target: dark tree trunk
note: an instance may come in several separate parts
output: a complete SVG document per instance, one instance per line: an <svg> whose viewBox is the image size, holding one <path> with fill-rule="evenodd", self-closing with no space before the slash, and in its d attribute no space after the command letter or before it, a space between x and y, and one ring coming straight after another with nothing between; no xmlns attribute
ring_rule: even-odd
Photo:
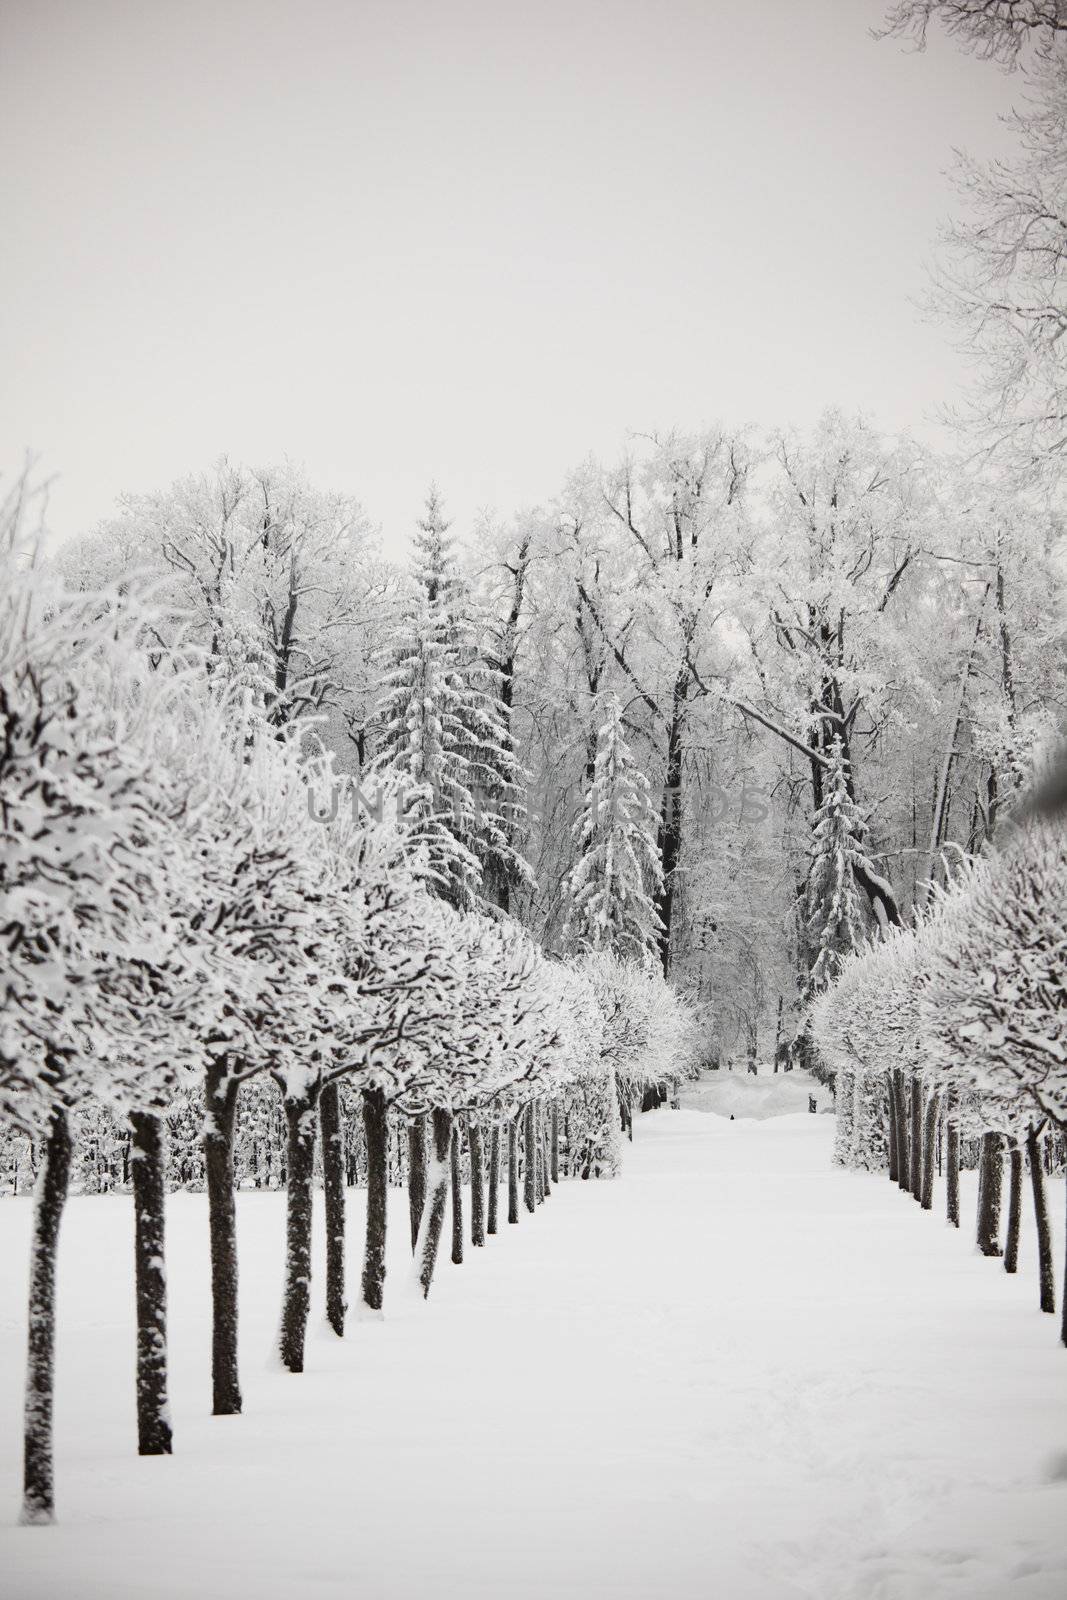
<svg viewBox="0 0 1067 1600"><path fill-rule="evenodd" d="M910 1155L908 1132L909 1124L903 1069L897 1068L893 1075L896 1110L896 1123L898 1139L898 1185L902 1191L908 1191L910 1187L909 1175Z"/></svg>
<svg viewBox="0 0 1067 1600"><path fill-rule="evenodd" d="M1009 1198L1007 1232L1004 1255L1004 1269L1008 1274L1017 1273L1021 1216L1021 1203L1023 1168L1022 1153L1018 1143L1012 1140L1009 1153Z"/></svg>
<svg viewBox="0 0 1067 1600"><path fill-rule="evenodd" d="M34 1198L28 1312L27 1381L25 1407L23 1500L20 1521L26 1525L54 1522L53 1415L56 1308L56 1262L59 1228L68 1190L73 1145L67 1112L58 1109L53 1112Z"/></svg>
<svg viewBox="0 0 1067 1600"><path fill-rule="evenodd" d="M284 1294L279 1342L279 1352L283 1365L294 1374L303 1372L305 1338L310 1302L314 1156L319 1084L313 1084L297 1095L285 1095L284 1102L287 1125L287 1241Z"/></svg>
<svg viewBox="0 0 1067 1600"><path fill-rule="evenodd" d="M407 1132L408 1148L408 1189L411 1242L413 1255L416 1248L425 1203L426 1187L426 1168L427 1158L425 1117L416 1115L408 1124Z"/></svg>
<svg viewBox="0 0 1067 1600"><path fill-rule="evenodd" d="M343 1336L346 1310L345 1261L346 1221L345 1175L346 1171L345 1144L341 1113L339 1084L332 1082L323 1087L319 1104L326 1235L326 1312L329 1325L338 1337Z"/></svg>
<svg viewBox="0 0 1067 1600"><path fill-rule="evenodd" d="M545 1152L542 1123L542 1114L540 1102L535 1102L533 1110L534 1143L535 1151L535 1198L538 1205L542 1204L546 1196L545 1171Z"/></svg>
<svg viewBox="0 0 1067 1600"><path fill-rule="evenodd" d="M918 1074L913 1074L911 1081L910 1126L910 1187L913 1198L917 1201L921 1201L922 1185L922 1134L923 1128L921 1083Z"/></svg>
<svg viewBox="0 0 1067 1600"><path fill-rule="evenodd" d="M477 1116L471 1114L468 1119L468 1140L471 1180L471 1243L477 1248L485 1245L485 1184L483 1131Z"/></svg>
<svg viewBox="0 0 1067 1600"><path fill-rule="evenodd" d="M521 1113L517 1113L508 1120L508 1224L517 1224L519 1220L519 1131L518 1124Z"/></svg>
<svg viewBox="0 0 1067 1600"><path fill-rule="evenodd" d="M131 1116L132 1185L135 1223L135 1280L137 1339L136 1383L138 1454L148 1456L172 1454L172 1437L167 1388L167 1334L165 1252L165 1165L162 1118L146 1112L134 1112Z"/></svg>
<svg viewBox="0 0 1067 1600"><path fill-rule="evenodd" d="M960 1168L960 1136L958 1124L948 1120L946 1128L947 1151L946 1170L946 1214L948 1222L958 1229L960 1225L959 1180Z"/></svg>
<svg viewBox="0 0 1067 1600"><path fill-rule="evenodd" d="M551 1194L552 1181L551 1176L551 1162L549 1120L549 1112L545 1103L541 1102L538 1115L539 1131L540 1179L543 1198L548 1198Z"/></svg>
<svg viewBox="0 0 1067 1600"><path fill-rule="evenodd" d="M551 1108L551 1180L553 1184L559 1184L560 1128L559 1103L553 1100Z"/></svg>
<svg viewBox="0 0 1067 1600"><path fill-rule="evenodd" d="M1002 1190L1002 1143L1000 1135L994 1132L987 1132L982 1136L979 1176L979 1192L976 1242L981 1253L989 1258L1002 1254L999 1239Z"/></svg>
<svg viewBox="0 0 1067 1600"><path fill-rule="evenodd" d="M928 1098L924 1117L922 1159L922 1174L921 1205L924 1210L932 1210L936 1159L937 1130L939 1109L939 1097L936 1091L932 1090Z"/></svg>
<svg viewBox="0 0 1067 1600"><path fill-rule="evenodd" d="M536 1209L537 1201L537 1190L536 1175L537 1167L535 1109L531 1101L525 1108L524 1119L524 1202L526 1210L532 1214Z"/></svg>
<svg viewBox="0 0 1067 1600"><path fill-rule="evenodd" d="M681 855L683 832L682 805L682 782L684 747L684 729L690 680L689 667L685 663L678 671L673 689L671 719L668 733L667 756L664 791L657 843L662 870L661 886L657 898L657 909L662 924L659 939L661 961L665 978L670 976L672 926L676 869Z"/></svg>
<svg viewBox="0 0 1067 1600"><path fill-rule="evenodd" d="M896 1105L891 1072L888 1077L888 1161L890 1182L897 1183L899 1175L899 1133L897 1125Z"/></svg>
<svg viewBox="0 0 1067 1600"><path fill-rule="evenodd" d="M361 1285L361 1295L364 1306L373 1311L382 1310L386 1263L388 1168L388 1116L385 1089L369 1088L362 1091L362 1106L367 1162L367 1200L365 1244Z"/></svg>
<svg viewBox="0 0 1067 1600"><path fill-rule="evenodd" d="M518 627L521 615L530 555L531 536L527 533L521 540L517 556L517 565L511 569L513 577L512 601L505 628L505 649L498 664L500 673L500 699L506 732L510 740L512 728L514 685L518 644ZM511 872L504 865L490 874L488 885L503 912L511 910Z"/></svg>
<svg viewBox="0 0 1067 1600"><path fill-rule="evenodd" d="M209 1065L205 1085L204 1161L209 1214L212 1299L212 1379L214 1416L240 1414L242 1405L238 1371L238 1275L233 1146L239 1082L227 1073L223 1062Z"/></svg>
<svg viewBox="0 0 1067 1600"><path fill-rule="evenodd" d="M1050 1223L1039 1139L1036 1129L1032 1125L1027 1132L1027 1152L1029 1161L1037 1240L1040 1304L1041 1312L1055 1313L1055 1286Z"/></svg>
<svg viewBox="0 0 1067 1600"><path fill-rule="evenodd" d="M433 1142L432 1159L427 1170L427 1191L416 1249L416 1257L418 1280L425 1298L429 1294L442 1230L448 1194L452 1133L452 1114L448 1110L435 1108L432 1113L432 1134Z"/></svg>
<svg viewBox="0 0 1067 1600"><path fill-rule="evenodd" d="M494 1119L490 1141L488 1209L487 1232L491 1235L497 1234L498 1216L498 1194L500 1178L500 1152L501 1141L499 1121Z"/></svg>
<svg viewBox="0 0 1067 1600"><path fill-rule="evenodd" d="M451 1200L452 1243L451 1259L454 1264L462 1264L464 1257L464 1234L462 1188L461 1129L459 1121L455 1120L452 1125L450 1146Z"/></svg>

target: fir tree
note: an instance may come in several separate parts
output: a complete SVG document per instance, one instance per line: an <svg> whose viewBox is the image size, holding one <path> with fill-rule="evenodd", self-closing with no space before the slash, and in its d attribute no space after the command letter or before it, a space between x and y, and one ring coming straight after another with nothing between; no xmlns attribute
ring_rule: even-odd
<svg viewBox="0 0 1067 1600"><path fill-rule="evenodd" d="M565 884L568 906L565 939L578 950L608 950L620 957L641 958L655 955L662 926L654 901L663 883L657 841L657 820L650 800L648 780L638 767L624 735L621 704L613 693L607 703L605 719L599 731L593 776L575 832L579 857Z"/></svg>
<svg viewBox="0 0 1067 1600"><path fill-rule="evenodd" d="M865 935L864 914L856 883L856 866L862 869L868 865L863 843L865 820L851 792L849 769L840 738L833 739L823 801L813 820L812 858L808 878L806 901L807 943L812 958L808 986L809 999L823 989L838 975L843 961L861 943Z"/></svg>
<svg viewBox="0 0 1067 1600"><path fill-rule="evenodd" d="M518 766L500 702L499 681L479 652L468 593L457 567L437 491L431 488L414 543L414 578L410 599L394 627L382 701L378 710L373 771L400 780L406 823L427 848L431 876L441 894L457 907L470 908L484 894L483 883L530 882L529 869L513 847L511 819L522 812Z"/></svg>

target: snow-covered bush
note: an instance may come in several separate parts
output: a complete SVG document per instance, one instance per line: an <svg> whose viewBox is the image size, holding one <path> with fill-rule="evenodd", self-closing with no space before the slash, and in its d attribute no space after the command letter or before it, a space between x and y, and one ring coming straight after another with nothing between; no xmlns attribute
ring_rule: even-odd
<svg viewBox="0 0 1067 1600"><path fill-rule="evenodd" d="M586 1178L615 1176L622 1166L621 1119L614 1067L605 1046L604 1014L585 962L554 963L552 969L561 1021L564 1074L561 1101L568 1175Z"/></svg>
<svg viewBox="0 0 1067 1600"><path fill-rule="evenodd" d="M837 1114L835 1160L847 1167L881 1170L889 1160L890 1097L895 1074L912 1075L921 1069L915 1023L915 982L921 942L915 930L894 930L883 941L865 944L842 963L837 981L816 996L809 1011L812 1039L834 1083Z"/></svg>
<svg viewBox="0 0 1067 1600"><path fill-rule="evenodd" d="M919 995L919 1024L953 1081L978 1093L991 1118L1017 1113L1067 1126L1067 990L1063 984L1067 955L1067 835L1052 822L1033 820L1011 834L1006 849L972 873L949 900L942 937L931 944L928 964Z"/></svg>

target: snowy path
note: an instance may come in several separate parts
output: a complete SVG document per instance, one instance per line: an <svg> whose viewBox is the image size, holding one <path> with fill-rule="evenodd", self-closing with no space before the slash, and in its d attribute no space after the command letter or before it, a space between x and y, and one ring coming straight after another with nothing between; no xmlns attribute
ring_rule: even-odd
<svg viewBox="0 0 1067 1600"><path fill-rule="evenodd" d="M11 1600L313 1600L495 1599L771 1600L798 1595L827 1600L1060 1600L1067 1588L1067 1356L1036 1304L1029 1251L1015 1282L881 1180L830 1170L831 1117L790 1116L751 1122L666 1110L640 1119L621 1181L562 1186L543 1209L456 1269L445 1259L429 1306L395 1300L385 1323L358 1323L342 1343L316 1328L302 1379L266 1365L281 1273L282 1197L250 1194L241 1199L245 1417L207 1417L205 1220L202 1197L175 1196L170 1209L176 1457L140 1462L133 1452L129 1200L75 1200L64 1223L58 1413L59 1527L14 1528L27 1203L0 1201L0 1597ZM389 1290L404 1272L401 1205L395 1205Z"/></svg>

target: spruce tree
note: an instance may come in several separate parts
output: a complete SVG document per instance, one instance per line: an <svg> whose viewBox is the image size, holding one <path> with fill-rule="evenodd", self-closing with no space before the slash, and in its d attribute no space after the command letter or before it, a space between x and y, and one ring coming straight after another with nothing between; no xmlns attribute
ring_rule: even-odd
<svg viewBox="0 0 1067 1600"><path fill-rule="evenodd" d="M864 818L851 793L848 764L840 738L833 739L823 801L813 820L812 854L806 893L807 944L812 957L808 986L809 999L826 987L838 975L844 958L855 950L865 935L864 912L856 884L855 868L867 866L863 845Z"/></svg>
<svg viewBox="0 0 1067 1600"><path fill-rule="evenodd" d="M607 699L604 720L598 734L593 776L575 831L578 858L564 885L568 906L564 937L577 950L608 950L621 958L655 957L662 926L654 901L663 883L657 841L657 819L651 803L647 778L639 769L624 734L621 704L613 693Z"/></svg>
<svg viewBox="0 0 1067 1600"><path fill-rule="evenodd" d="M406 822L427 849L431 877L439 893L459 908L471 908L482 898L499 899L499 884L531 882L529 870L513 845L514 819L522 814L519 767L501 706L499 676L489 667L479 648L470 595L455 560L439 495L432 487L414 541L413 580L410 595L391 633L390 658L376 719L373 773L398 780Z"/></svg>

